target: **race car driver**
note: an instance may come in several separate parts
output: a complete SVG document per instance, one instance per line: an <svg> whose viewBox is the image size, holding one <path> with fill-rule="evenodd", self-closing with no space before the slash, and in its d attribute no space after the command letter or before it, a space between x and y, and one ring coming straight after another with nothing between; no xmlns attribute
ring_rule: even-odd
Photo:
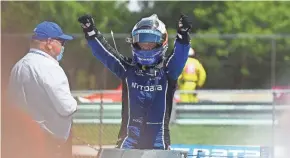
<svg viewBox="0 0 290 158"><path fill-rule="evenodd" d="M181 73L188 57L188 52L190 48L190 39L189 32L191 28L191 23L186 15L182 15L178 21L177 34L174 46L174 50L168 57L164 57L168 47L168 34L164 23L158 19L157 15L153 14L152 16L143 18L135 25L131 33L131 37L127 40L130 44L132 48L133 57L129 58L125 57L120 54L111 46L108 43L96 27L92 16L88 15L81 16L78 20L81 25L89 46L94 56L100 61L117 76L121 79L123 84L122 93L122 121L117 143L117 148L132 149L156 149L165 150L169 149L170 144L169 127L169 122L171 113L173 96L175 91L178 77Z"/></svg>
<svg viewBox="0 0 290 158"><path fill-rule="evenodd" d="M197 89L195 88L200 88L204 85L206 78L206 72L203 66L198 59L196 59L195 51L191 48L190 49L189 54L188 52L189 57L184 68L182 73L179 77L178 82L178 89L181 90L188 90L192 91ZM186 102L197 103L199 100L196 93L181 93L180 96L180 101L182 102Z"/></svg>

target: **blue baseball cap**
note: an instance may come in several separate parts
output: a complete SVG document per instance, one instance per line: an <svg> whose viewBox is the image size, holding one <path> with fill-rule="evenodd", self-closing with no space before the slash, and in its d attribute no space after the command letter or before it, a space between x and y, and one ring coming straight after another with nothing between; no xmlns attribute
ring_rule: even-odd
<svg viewBox="0 0 290 158"><path fill-rule="evenodd" d="M59 25L53 22L52 22L45 21L39 24L38 24L34 30L34 36L33 34L32 39L43 40L50 38L54 38L61 39L66 41L67 40L72 40L73 38L72 36L64 34L62 30Z"/></svg>

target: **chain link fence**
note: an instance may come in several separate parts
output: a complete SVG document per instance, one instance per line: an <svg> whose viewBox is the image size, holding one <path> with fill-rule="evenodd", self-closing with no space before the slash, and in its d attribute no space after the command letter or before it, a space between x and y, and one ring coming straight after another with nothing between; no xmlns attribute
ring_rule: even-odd
<svg viewBox="0 0 290 158"><path fill-rule="evenodd" d="M175 121L171 126L171 131L172 143L177 144L195 144L254 145L258 144L271 145L273 130L271 126L273 114L271 112L273 97L271 93L266 94L262 94L257 91L247 92L235 96L232 91L225 93L215 92L206 94L201 91L199 95L202 103L196 104L189 103L185 104L179 104L175 107L180 110L175 110ZM207 72L207 80L204 89L270 89L274 86L287 85L290 74L289 68L290 53L289 55L290 43L289 36L267 35L211 35L193 35L191 44L197 53L197 57L204 66ZM121 96L120 92L110 95L106 93L84 92L90 90L114 90L120 85L121 81L110 72L97 60L93 56L86 44L86 41L82 34L75 34L76 39L66 44L64 56L60 64L64 69L68 77L71 88L78 98L80 110L76 113L73 128L74 137L73 139L74 149L81 152L89 153L90 156L95 154L96 150L91 148L99 148L114 147L117 139L120 126L121 109L120 102L108 102L105 97L113 98ZM28 51L30 35L12 35L2 34L2 60L2 73L3 83L7 82L10 70L15 63ZM115 39L118 51L125 56L131 56L131 47L124 41L128 34L115 34ZM98 94L102 101L97 103L90 103L79 96L87 96L90 94ZM169 50L172 50L173 45L174 35L170 36ZM113 42L110 34L104 34L113 47ZM6 84L2 84L5 90ZM84 90L81 94L78 90ZM253 100L247 102L249 98ZM74 153L78 155L83 153Z"/></svg>

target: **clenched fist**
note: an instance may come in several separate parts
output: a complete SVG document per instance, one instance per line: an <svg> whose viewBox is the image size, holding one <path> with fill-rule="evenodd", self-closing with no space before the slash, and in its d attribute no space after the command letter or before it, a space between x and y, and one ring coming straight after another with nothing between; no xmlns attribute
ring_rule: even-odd
<svg viewBox="0 0 290 158"><path fill-rule="evenodd" d="M189 34L190 30L192 27L192 23L189 19L188 16L182 14L179 19L177 27L177 35L176 37L179 42L184 44L188 44L190 42L190 38Z"/></svg>
<svg viewBox="0 0 290 158"><path fill-rule="evenodd" d="M91 38L95 36L98 31L95 26L94 20L92 16L87 14L85 15L84 15L78 18L78 22L80 23L86 38Z"/></svg>

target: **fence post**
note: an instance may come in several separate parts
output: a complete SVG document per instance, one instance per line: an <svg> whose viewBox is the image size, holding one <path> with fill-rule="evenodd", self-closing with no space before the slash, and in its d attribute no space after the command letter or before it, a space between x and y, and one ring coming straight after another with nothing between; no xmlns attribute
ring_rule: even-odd
<svg viewBox="0 0 290 158"><path fill-rule="evenodd" d="M272 38L271 41L271 74L271 88L276 85L276 42L275 38ZM272 145L271 152L271 158L274 158L275 150L275 136L276 132L275 131L276 113L276 103L274 101L275 95L276 97L276 92L274 91L272 91L272 99L273 97L272 104L272 126L271 133L272 131L271 144Z"/></svg>
<svg viewBox="0 0 290 158"><path fill-rule="evenodd" d="M108 72L107 68L104 67L103 72L103 86L102 88L103 90L101 90L101 99L100 104L101 102L100 109L100 139L99 137L100 141L100 149L102 149L103 130L104 126L103 122L104 114L103 116L104 112L104 91L105 89L106 91L107 77L107 70Z"/></svg>
<svg viewBox="0 0 290 158"><path fill-rule="evenodd" d="M272 126L271 133L272 131L271 144L272 146L270 151L271 151L270 153L271 157L269 158L274 158L275 154L275 140L276 142L275 137L276 131L275 131L276 115L276 103L274 101L275 96L276 98L276 93L277 92L273 91L271 92L273 97L272 106Z"/></svg>
<svg viewBox="0 0 290 158"><path fill-rule="evenodd" d="M273 37L271 40L271 85L272 87L275 86L276 82L276 39Z"/></svg>
<svg viewBox="0 0 290 158"><path fill-rule="evenodd" d="M100 99L100 108L99 115L100 113L99 120L99 129L100 127L99 132L99 149L102 149L102 140L103 126L102 128L103 124L103 90L101 90Z"/></svg>

